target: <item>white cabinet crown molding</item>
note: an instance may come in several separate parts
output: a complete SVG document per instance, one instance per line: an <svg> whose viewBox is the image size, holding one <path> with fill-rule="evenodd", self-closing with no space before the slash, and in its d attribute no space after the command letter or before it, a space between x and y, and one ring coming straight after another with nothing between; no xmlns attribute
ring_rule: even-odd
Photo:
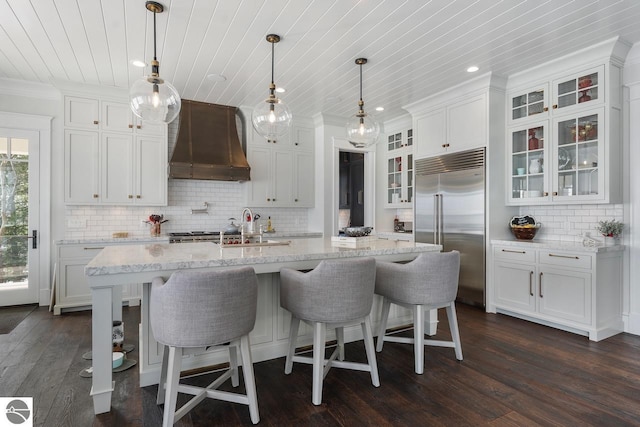
<svg viewBox="0 0 640 427"><path fill-rule="evenodd" d="M507 78L489 72L463 83L457 85L413 103L402 107L413 115L419 114L450 103L454 100L470 96L486 93L487 88L491 88L495 90L506 91Z"/></svg>
<svg viewBox="0 0 640 427"><path fill-rule="evenodd" d="M0 78L0 94L14 96L18 96L48 100L61 100L61 94L59 90L51 84L6 78Z"/></svg>

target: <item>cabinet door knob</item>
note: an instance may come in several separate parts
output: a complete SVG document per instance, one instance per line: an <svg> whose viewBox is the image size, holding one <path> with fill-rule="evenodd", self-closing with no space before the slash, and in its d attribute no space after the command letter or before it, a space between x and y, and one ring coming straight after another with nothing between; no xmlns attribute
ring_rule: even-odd
<svg viewBox="0 0 640 427"><path fill-rule="evenodd" d="M548 196L548 192L544 192L543 194L544 196Z"/></svg>
<svg viewBox="0 0 640 427"><path fill-rule="evenodd" d="M545 112L546 112L550 109L548 107L544 107L543 110Z"/></svg>
<svg viewBox="0 0 640 427"><path fill-rule="evenodd" d="M555 103L552 107L553 109L557 109L558 107L557 103L556 105Z"/></svg>
<svg viewBox="0 0 640 427"><path fill-rule="evenodd" d="M267 201L271 201L271 199L269 198L267 198Z"/></svg>
<svg viewBox="0 0 640 427"><path fill-rule="evenodd" d="M271 200L275 202L277 200L274 198Z"/></svg>
<svg viewBox="0 0 640 427"><path fill-rule="evenodd" d="M293 144L297 146L299 145L296 141L296 143Z"/></svg>
<svg viewBox="0 0 640 427"><path fill-rule="evenodd" d="M130 199L134 198L133 197L133 195L129 194L128 197Z"/></svg>
<svg viewBox="0 0 640 427"><path fill-rule="evenodd" d="M298 201L297 197L296 199L294 199L295 202L299 202Z"/></svg>
<svg viewBox="0 0 640 427"><path fill-rule="evenodd" d="M136 125L137 129L141 129L141 125L137 125L137 127Z"/></svg>
<svg viewBox="0 0 640 427"><path fill-rule="evenodd" d="M557 196L558 194L558 192L553 192L552 194L553 196Z"/></svg>
<svg viewBox="0 0 640 427"><path fill-rule="evenodd" d="M137 200L138 199L141 199L141 195L136 195Z"/></svg>
<svg viewBox="0 0 640 427"><path fill-rule="evenodd" d="M99 121L95 120L94 119L93 124L97 125L98 123L99 125Z"/></svg>
<svg viewBox="0 0 640 427"><path fill-rule="evenodd" d="M98 198L99 197L98 194L93 194L93 198Z"/></svg>
<svg viewBox="0 0 640 427"><path fill-rule="evenodd" d="M133 124L129 124L128 126L131 130L133 128Z"/></svg>
<svg viewBox="0 0 640 427"><path fill-rule="evenodd" d="M446 148L446 144L442 144L442 147L445 148Z"/></svg>

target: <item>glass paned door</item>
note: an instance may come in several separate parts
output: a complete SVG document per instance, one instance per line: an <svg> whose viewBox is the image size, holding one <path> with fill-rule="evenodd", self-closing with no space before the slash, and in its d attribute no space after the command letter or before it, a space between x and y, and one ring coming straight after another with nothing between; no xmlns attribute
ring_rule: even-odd
<svg viewBox="0 0 640 427"><path fill-rule="evenodd" d="M581 196L596 196L600 193L599 180L599 144L600 138L598 114L588 114L586 115L559 121L557 126L558 140L557 171L557 178L554 196L566 197Z"/></svg>
<svg viewBox="0 0 640 427"><path fill-rule="evenodd" d="M511 179L512 199L524 199L545 197L545 177L544 170L545 138L544 125L534 125L531 127L518 129L511 133Z"/></svg>
<svg viewBox="0 0 640 427"><path fill-rule="evenodd" d="M387 203L392 204L400 202L402 191L402 155L388 159L388 169L387 173L388 177L387 182Z"/></svg>
<svg viewBox="0 0 640 427"><path fill-rule="evenodd" d="M37 202L39 198L37 182L37 147L38 139L33 133L0 129L0 305L4 306L37 302L37 269L38 265L37 238L38 211Z"/></svg>

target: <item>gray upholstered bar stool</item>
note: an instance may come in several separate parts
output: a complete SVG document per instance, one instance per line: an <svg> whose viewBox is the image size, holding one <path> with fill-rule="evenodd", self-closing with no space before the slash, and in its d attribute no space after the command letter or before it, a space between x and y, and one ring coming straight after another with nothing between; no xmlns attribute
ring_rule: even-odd
<svg viewBox="0 0 640 427"><path fill-rule="evenodd" d="M248 405L251 419L254 424L260 422L250 346L249 333L255 325L257 301L257 278L252 267L241 267L236 269L207 272L177 271L166 282L160 277L153 279L150 303L150 322L155 339L164 346L161 376L158 390L157 403L164 404L163 426L171 426L206 397ZM223 345L229 349L230 368L206 388L192 386L179 383L182 355L198 353ZM239 347L241 355L246 395L215 390L230 377L234 387L239 385L237 351ZM192 399L176 411L177 392L193 395Z"/></svg>
<svg viewBox="0 0 640 427"><path fill-rule="evenodd" d="M332 367L369 371L374 387L380 386L370 319L375 281L375 261L372 257L346 260L324 260L312 271L305 273L286 268L280 270L280 305L292 313L289 342L289 350L286 358L285 374L291 373L294 361L313 365L312 401L314 405L321 405L323 380ZM344 361L344 326L361 324L368 364ZM313 358L294 355L300 320L313 326ZM338 345L329 359L325 359L326 327L335 328Z"/></svg>
<svg viewBox="0 0 640 427"><path fill-rule="evenodd" d="M424 370L424 345L431 346L450 347L454 348L457 360L463 359L455 306L455 302L458 286L460 263L460 255L458 250L444 253L423 253L410 263L404 264L385 262L377 262L375 293L383 296L382 316L378 331L377 348L378 352L382 351L384 341L414 344L415 366L415 373L422 374ZM386 335L386 327L391 303L413 309L414 338L401 337ZM424 333L425 311L446 307L451 333L452 341L430 340L425 340Z"/></svg>

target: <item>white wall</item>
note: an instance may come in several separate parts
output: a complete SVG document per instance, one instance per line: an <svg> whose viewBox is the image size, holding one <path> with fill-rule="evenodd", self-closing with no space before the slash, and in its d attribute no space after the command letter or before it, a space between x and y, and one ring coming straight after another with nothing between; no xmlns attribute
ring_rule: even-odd
<svg viewBox="0 0 640 427"><path fill-rule="evenodd" d="M627 106L626 123L629 129L626 137L624 177L628 187L625 193L625 202L624 209L628 216L627 221L628 226L624 235L625 244L628 246L626 262L625 275L628 279L628 284L625 305L625 330L635 334L640 334L640 216L640 171L636 166L640 161L640 111L640 44L635 44L628 55L624 69L623 82L627 89L626 108Z"/></svg>

